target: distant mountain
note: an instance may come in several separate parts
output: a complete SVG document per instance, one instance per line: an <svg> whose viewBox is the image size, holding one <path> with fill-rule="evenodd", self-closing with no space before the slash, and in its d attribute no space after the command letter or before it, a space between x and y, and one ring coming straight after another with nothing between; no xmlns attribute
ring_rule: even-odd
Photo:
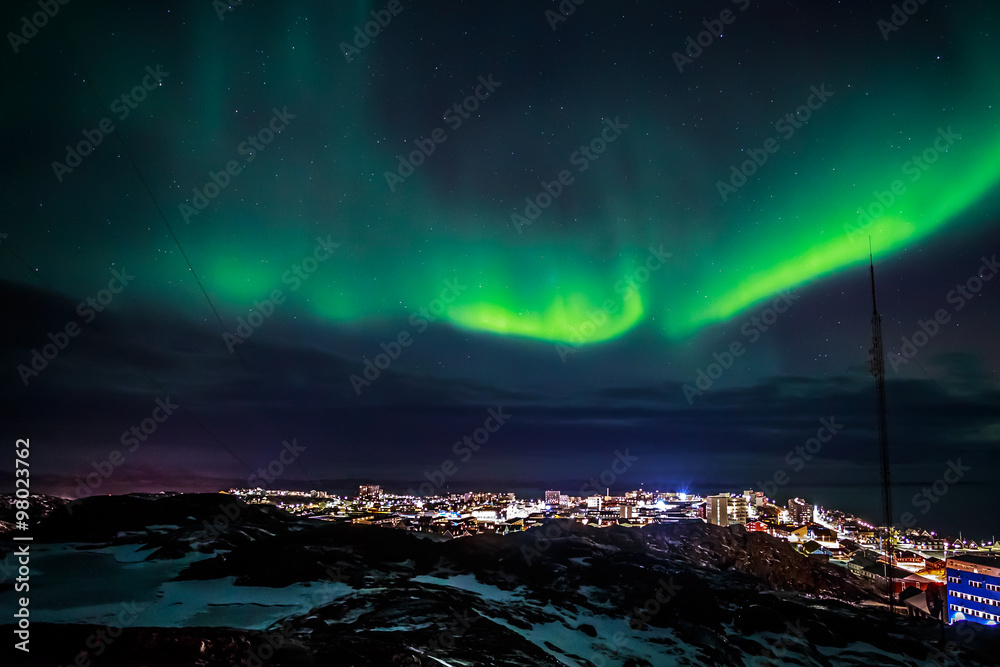
<svg viewBox="0 0 1000 667"><path fill-rule="evenodd" d="M225 494L196 494L160 498L96 497L56 509L32 528L38 542L74 542L92 552L125 550L142 557L120 566L138 581L143 568L173 566L175 574L145 606L172 610L186 600L163 598L179 591L226 591L228 602L207 603L201 625L215 625L213 615L234 612L234 607L262 608L273 593L312 591L302 612L280 615L267 630L232 627L168 627L152 624L156 614L140 615L101 654L99 665L267 665L271 667L337 665L786 665L931 665L942 631L939 625L922 619L888 616L871 585L842 568L797 554L788 544L763 534L703 524L594 528L563 520L507 536L481 535L445 541L401 530L298 519L270 506L250 505ZM32 659L46 665L71 663L87 647L100 625L35 622ZM997 629L963 624L946 628L949 664L998 665L1000 638ZM230 600L243 589L238 605Z"/></svg>

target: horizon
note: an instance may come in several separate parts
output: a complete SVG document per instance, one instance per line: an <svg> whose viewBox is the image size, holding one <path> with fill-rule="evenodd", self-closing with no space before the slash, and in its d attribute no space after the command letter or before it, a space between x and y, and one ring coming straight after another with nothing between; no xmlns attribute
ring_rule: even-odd
<svg viewBox="0 0 1000 667"><path fill-rule="evenodd" d="M373 480L364 480L352 485L343 483L326 484L321 488L298 485L280 487L243 487L236 485L204 490L182 490L178 487L153 490L138 490L115 493L99 493L88 496L63 496L56 494L45 494L71 501L91 497L108 496L222 493L228 494L234 490L262 489L266 495L274 495L283 491L306 493L310 491L324 492L336 497L346 499L358 499L357 491L359 486L369 484L378 484L384 494L396 497L429 498L445 498L452 495L477 494L503 494L514 493L517 500L544 500L545 491L558 489L561 493L566 489L536 486L531 487L497 484L485 487L467 487L460 491L449 490L446 485L435 490L435 494L422 494L412 495L400 490L404 485L378 483ZM918 522L901 527L925 530L931 533L954 538L973 539L978 542L995 541L995 530L991 524L969 521L942 526L934 523ZM691 486L683 489L634 487L629 489L621 486L606 497L619 498L630 492L659 493L682 493L705 500L707 496L719 493L738 494L745 489L761 492L751 486L740 487L739 492L731 484L728 491L720 485L703 487ZM812 494L792 493L773 497L764 495L770 502L782 507L794 498L800 498L819 508L840 511L876 526L882 525L877 518L834 503L818 502ZM958 507L954 515L958 521L967 516ZM569 493L569 497L587 497ZM355 493L341 490L355 488ZM974 537L968 536L973 530L977 533ZM861 503L861 507L867 507L868 503Z"/></svg>

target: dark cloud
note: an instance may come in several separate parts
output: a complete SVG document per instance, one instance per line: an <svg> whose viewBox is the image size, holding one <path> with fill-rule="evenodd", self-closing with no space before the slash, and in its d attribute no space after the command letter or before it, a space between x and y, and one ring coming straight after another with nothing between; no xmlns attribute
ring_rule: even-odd
<svg viewBox="0 0 1000 667"><path fill-rule="evenodd" d="M968 3L930 4L887 42L875 26L890 8L827 2L803 7L784 2L749 9L682 74L672 56L712 13L703 3L583 5L553 32L543 14L550 1L507 6L410 4L356 63L346 64L338 45L361 19L335 3L307 10L242 4L220 21L208 2L127 6L98 2L67 7L21 51L4 56L9 136L3 166L9 238L0 242L0 349L1 439L31 437L38 490L68 494L168 397L180 407L100 485L99 492L168 489L210 491L241 483L295 437L307 450L280 480L290 486L348 491L361 481L405 490L455 455L453 446L500 406L513 417L447 481L450 489L577 490L626 449L640 460L615 485L619 490L643 483L711 492L754 486L789 465L785 457L832 417L844 428L780 490L877 516L878 476L874 384L865 367L871 336L867 243L857 240L857 259L797 281L796 302L752 344L742 328L774 299L770 296L679 336L665 331L704 303L747 287L743 280L827 241L845 222L830 217L845 196L864 204L939 125L966 120L963 142L989 146L995 126L990 46L981 42L998 18ZM958 310L947 296L1000 249L995 225L1000 193L968 183L993 176L986 162L942 165L907 196L926 196L928 211L949 210L942 226L875 256L889 373L889 433L899 506L958 457L974 468L925 521L987 530L988 519L968 516L999 475L1000 413L996 319L1000 282L988 282ZM466 283L465 302L527 312L538 294L612 293L632 250L654 244L673 253L672 263L642 289L643 319L623 335L585 345L562 359L554 342L450 325L445 316L420 332L408 318L433 301L446 278ZM836 96L733 201L721 205L712 184L742 152L766 140L774 121L825 81ZM512 211L568 163L571 152L616 114L631 124L625 135L520 237L507 222ZM502 85L396 193L386 190L383 172L444 120L442 114L491 72ZM158 63L171 73L66 179L57 180L50 165L111 110L108 103ZM297 117L187 225L177 209L285 104ZM289 298L232 354L221 337L275 288ZM281 278L321 237L341 244L298 292ZM17 370L70 323L82 330L26 387ZM127 269L137 277L88 324L76 305L109 284L110 271ZM736 341L747 350L697 396L686 390ZM903 364L906 341L942 307L952 319ZM405 331L414 342L364 385L365 366ZM21 6L4 7L7 26L19 25Z"/></svg>

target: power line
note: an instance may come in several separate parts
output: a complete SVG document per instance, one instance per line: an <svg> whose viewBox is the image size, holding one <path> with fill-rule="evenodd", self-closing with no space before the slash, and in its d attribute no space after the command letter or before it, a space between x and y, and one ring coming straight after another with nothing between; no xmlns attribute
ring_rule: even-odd
<svg viewBox="0 0 1000 667"><path fill-rule="evenodd" d="M30 263L14 250L8 242L5 246L0 243L1 247L17 259L27 270L30 274L58 298L62 299L72 310L76 305L40 275L37 269L33 268ZM248 470L252 473L253 469L231 449L199 418L181 404L179 409L197 424L220 446ZM147 381L164 395L169 395L170 392L139 366L131 361L123 349L116 344L111 337L106 337L105 341L113 349L135 370L145 377ZM8 235L0 235L0 240L6 239Z"/></svg>
<svg viewBox="0 0 1000 667"><path fill-rule="evenodd" d="M225 324L218 310L202 282L153 191L138 165L125 140L123 132L118 128L118 140L127 159L132 166L167 230L214 315L223 333L227 333ZM55 26L83 73L85 82L100 107L109 117L111 113L94 87L92 76L90 77L70 39L60 26ZM264 399L264 393L260 391L260 378L253 373L237 347L232 352L249 375L255 378L255 387L262 404L268 404L268 416L284 440L286 440L285 431L272 411L271 405ZM296 457L296 462L309 483L314 483L303 463ZM235 456L233 451L226 449Z"/></svg>

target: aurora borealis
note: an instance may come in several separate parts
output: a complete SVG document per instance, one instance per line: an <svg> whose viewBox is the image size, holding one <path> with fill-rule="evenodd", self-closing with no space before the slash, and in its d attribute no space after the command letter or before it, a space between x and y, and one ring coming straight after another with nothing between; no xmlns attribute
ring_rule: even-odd
<svg viewBox="0 0 1000 667"><path fill-rule="evenodd" d="M449 444L494 405L510 408L511 423L455 476L454 484L540 488L594 476L618 445L629 444L642 460L627 484L751 485L781 465L781 455L831 412L847 425L828 454L794 483L874 486L874 410L864 356L870 344L867 267L870 236L890 354L1000 247L998 240L1000 10L970 1L928 2L893 19L894 4L714 2L585 2L555 21L561 3L421 3L399 0L390 19L384 2L304 3L67 4L29 39L8 39L4 55L6 238L0 242L0 276L9 305L4 328L4 437L38 437L48 490L63 493L165 394L183 407L100 489L218 489L274 456L285 436L309 443L290 484L411 483L447 455ZM969 480L927 522L948 522L997 475L1000 414L996 320L1000 283L986 283L967 307L889 380L891 430L900 485L935 478L953 449L977 463ZM681 390L734 341L748 342L740 329L788 289L800 296L692 406ZM106 286L112 268L136 277L34 377L17 371L75 316L73 306ZM3 10L5 32L21 33L36 4L19 2ZM331 250L320 261L316 239L326 239Z"/></svg>

